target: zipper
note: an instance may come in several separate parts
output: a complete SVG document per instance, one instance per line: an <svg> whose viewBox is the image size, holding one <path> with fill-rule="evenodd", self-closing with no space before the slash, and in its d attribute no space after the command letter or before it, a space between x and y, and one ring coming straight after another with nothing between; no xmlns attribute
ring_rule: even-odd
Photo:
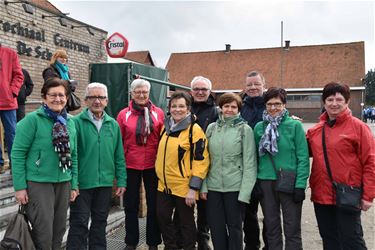
<svg viewBox="0 0 375 250"><path fill-rule="evenodd" d="M167 135L167 136L164 149L163 165L163 176L165 187L164 193L165 191L168 194L170 194L170 191L167 184L166 177L165 168L166 156L167 144L169 139L169 135Z"/></svg>

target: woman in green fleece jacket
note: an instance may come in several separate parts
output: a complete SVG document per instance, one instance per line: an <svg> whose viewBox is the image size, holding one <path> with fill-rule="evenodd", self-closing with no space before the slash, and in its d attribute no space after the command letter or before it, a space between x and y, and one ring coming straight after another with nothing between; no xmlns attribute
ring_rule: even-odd
<svg viewBox="0 0 375 250"><path fill-rule="evenodd" d="M283 88L270 87L264 96L264 101L266 105L266 109L263 114L263 122L259 122L254 129L255 139L259 152L258 179L263 196L260 201L264 216L264 222L267 229L268 248L274 250L283 250L283 238L282 231L284 231L286 250L297 250L302 249L301 230L301 222L302 202L305 198L305 191L307 179L309 175L309 155L307 143L304 130L300 121L291 119L288 112L285 107L286 103L286 92ZM277 188L276 181L277 177L276 170L279 171L280 169L294 173L296 179L285 182L289 185L289 190ZM280 208L283 214L283 230L281 229Z"/></svg>
<svg viewBox="0 0 375 250"><path fill-rule="evenodd" d="M203 183L201 190L201 199L207 199L207 217L211 232L213 245L215 250L234 250L243 249L243 238L242 225L244 213L244 204L249 203L252 190L256 180L257 173L255 144L252 129L242 117L240 117L239 111L242 104L242 100L238 95L231 93L226 93L219 98L219 106L222 111L217 121L209 125L206 132L211 163L208 175Z"/></svg>
<svg viewBox="0 0 375 250"><path fill-rule="evenodd" d="M25 205L26 213L33 227L32 236L36 249L60 249L62 240L66 227L67 210L69 205L69 200L74 201L77 195L77 166L76 133L74 123L67 114L65 108L69 88L66 82L57 78L52 78L45 82L41 90L43 105L37 110L29 114L17 124L16 133L11 155L13 180L17 203Z"/></svg>

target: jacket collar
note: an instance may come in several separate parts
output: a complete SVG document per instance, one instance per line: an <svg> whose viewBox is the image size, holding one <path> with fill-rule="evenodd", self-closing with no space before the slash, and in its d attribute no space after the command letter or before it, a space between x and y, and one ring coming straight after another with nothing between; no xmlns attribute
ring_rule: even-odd
<svg viewBox="0 0 375 250"><path fill-rule="evenodd" d="M192 105L193 107L206 106L213 106L215 105L215 101L213 96L210 94L206 102L195 102L193 101Z"/></svg>
<svg viewBox="0 0 375 250"><path fill-rule="evenodd" d="M352 113L350 109L348 108L347 108L339 114L336 118L334 123L333 123L331 127L335 125L335 124L339 124L343 123L349 118L352 116ZM329 122L329 118L327 113L326 111L322 114L321 114L320 118L319 118L321 122L327 123Z"/></svg>
<svg viewBox="0 0 375 250"><path fill-rule="evenodd" d="M81 118L87 120L92 121L90 117L88 112L88 108L85 108L79 115ZM103 123L106 122L110 120L110 116L104 111L103 112Z"/></svg>
<svg viewBox="0 0 375 250"><path fill-rule="evenodd" d="M239 125L237 124L248 123L241 117L240 113L232 117L228 118L224 118L224 117L221 111L219 115L219 119L217 121L218 126L220 126L221 127L225 125L234 126Z"/></svg>
<svg viewBox="0 0 375 250"><path fill-rule="evenodd" d="M170 116L167 117L165 122L165 126L166 132L169 136L170 133L181 131L187 129L192 122L192 117L190 113L188 116L187 116L173 127L172 129L171 125L171 121L172 117Z"/></svg>

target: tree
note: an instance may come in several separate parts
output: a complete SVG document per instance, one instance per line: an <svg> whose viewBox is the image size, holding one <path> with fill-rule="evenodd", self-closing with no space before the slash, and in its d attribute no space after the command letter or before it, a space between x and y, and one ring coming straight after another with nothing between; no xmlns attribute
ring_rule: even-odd
<svg viewBox="0 0 375 250"><path fill-rule="evenodd" d="M364 79L363 78L363 83L365 87L365 104L368 105L375 105L375 71L370 69L367 73Z"/></svg>

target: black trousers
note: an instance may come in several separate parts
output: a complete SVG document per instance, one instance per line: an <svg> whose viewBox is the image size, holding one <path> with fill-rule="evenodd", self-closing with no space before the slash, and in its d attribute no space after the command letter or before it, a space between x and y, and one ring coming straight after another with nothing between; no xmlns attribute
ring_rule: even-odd
<svg viewBox="0 0 375 250"><path fill-rule="evenodd" d="M154 169L141 170L127 169L127 189L124 195L125 227L126 231L125 242L127 245L136 246L139 242L139 227L138 218L140 195L140 188L142 179L143 177L144 188L145 186L147 208L146 241L147 245L152 246L158 246L161 242L161 236L156 216L156 197L158 180Z"/></svg>
<svg viewBox="0 0 375 250"><path fill-rule="evenodd" d="M243 238L242 225L244 214L244 205L237 201L239 192L222 192L208 191L207 200L207 216L211 232L213 245L215 250L236 250L243 249Z"/></svg>
<svg viewBox="0 0 375 250"><path fill-rule="evenodd" d="M97 188L80 190L80 195L76 198L75 202L72 202L70 206L70 226L67 241L67 250L82 250L87 249L87 244L90 250L103 250L107 249L106 238L106 233L107 219L111 203L112 191L112 187L101 187ZM88 228L88 223L91 214L91 220L90 231Z"/></svg>
<svg viewBox="0 0 375 250"><path fill-rule="evenodd" d="M314 207L320 235L323 241L323 250L362 250L367 249L365 242L363 238L363 232L361 222L361 212L348 212L337 209L335 205L325 205L314 203Z"/></svg>
<svg viewBox="0 0 375 250"><path fill-rule="evenodd" d="M302 250L301 226L302 202L296 203L293 200L293 194L289 194L275 191L275 181L267 180L260 180L259 182L264 195L261 201L262 210L264 215L264 222L267 227L267 237L269 250L283 250L283 233L285 237L285 250ZM281 217L280 211L282 212L283 220L281 225Z"/></svg>
<svg viewBox="0 0 375 250"><path fill-rule="evenodd" d="M257 198L252 197L250 201L250 204L246 204L245 217L243 229L244 231L244 241L246 246L245 250L258 250L260 247L260 229L258 221L258 215L257 215L260 202ZM263 250L268 250L268 246L266 232L266 226L264 222L263 225L262 235L265 246L264 245Z"/></svg>
<svg viewBox="0 0 375 250"><path fill-rule="evenodd" d="M185 198L179 197L173 195L158 191L157 194L157 216L165 247L165 250L171 250L178 249L177 244L177 232L179 231L181 233L182 245L183 250L191 250L195 249L196 239L196 228L194 216L194 206L190 207L186 205ZM179 224L179 228L178 229L173 221L173 215L174 211L177 211Z"/></svg>

